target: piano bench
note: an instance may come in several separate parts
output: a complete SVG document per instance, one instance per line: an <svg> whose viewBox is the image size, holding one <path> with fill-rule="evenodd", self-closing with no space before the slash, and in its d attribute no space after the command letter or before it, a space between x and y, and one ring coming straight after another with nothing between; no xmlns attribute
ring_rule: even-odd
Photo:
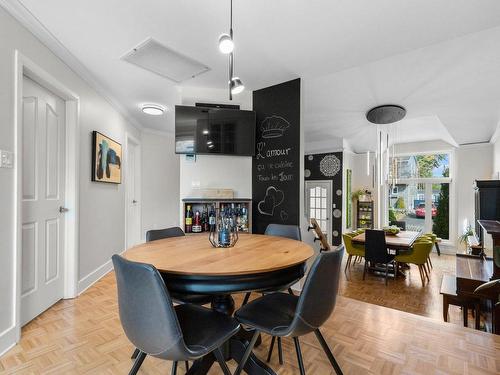
<svg viewBox="0 0 500 375"><path fill-rule="evenodd" d="M475 317L475 329L480 329L480 300L475 298L460 296L457 295L456 276L444 274L443 276L440 293L443 297L443 318L446 323L448 320L448 315L449 305L460 306L463 312L463 321L464 327L468 327L468 310L472 309L473 316Z"/></svg>

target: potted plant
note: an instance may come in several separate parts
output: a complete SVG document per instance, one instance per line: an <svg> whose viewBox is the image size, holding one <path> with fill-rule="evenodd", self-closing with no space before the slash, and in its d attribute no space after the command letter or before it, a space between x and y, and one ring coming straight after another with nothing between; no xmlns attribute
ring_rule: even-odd
<svg viewBox="0 0 500 375"><path fill-rule="evenodd" d="M465 229L462 235L460 235L458 239L459 241L459 243L463 243L465 247L465 249L467 249L468 243L468 237L474 235L474 233L471 225L468 225Z"/></svg>
<svg viewBox="0 0 500 375"><path fill-rule="evenodd" d="M371 195L371 191L368 189L362 188L364 189L359 189L352 194L352 199L355 200L363 202L370 201L372 200Z"/></svg>

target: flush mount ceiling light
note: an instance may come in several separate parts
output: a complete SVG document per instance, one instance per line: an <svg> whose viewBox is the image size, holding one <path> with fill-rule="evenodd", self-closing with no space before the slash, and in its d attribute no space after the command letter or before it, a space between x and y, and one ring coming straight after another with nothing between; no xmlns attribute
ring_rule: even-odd
<svg viewBox="0 0 500 375"><path fill-rule="evenodd" d="M231 36L228 34L222 34L219 38L219 49L221 53L226 54L233 52L234 48L234 43Z"/></svg>
<svg viewBox="0 0 500 375"><path fill-rule="evenodd" d="M163 114L165 111L165 107L155 104L143 104L141 108L143 113L150 115L157 116L163 115Z"/></svg>
<svg viewBox="0 0 500 375"><path fill-rule="evenodd" d="M223 33L219 38L219 50L223 53L229 55L229 78L228 82L229 90L229 100L232 100L232 96L241 93L245 88L240 78L234 76L234 56L233 21L233 11L232 0L230 0L230 29L229 34Z"/></svg>
<svg viewBox="0 0 500 375"><path fill-rule="evenodd" d="M406 109L404 107L397 105L382 105L373 108L368 111L366 115L367 120L372 123L381 125L393 123L401 120L405 117L406 113Z"/></svg>

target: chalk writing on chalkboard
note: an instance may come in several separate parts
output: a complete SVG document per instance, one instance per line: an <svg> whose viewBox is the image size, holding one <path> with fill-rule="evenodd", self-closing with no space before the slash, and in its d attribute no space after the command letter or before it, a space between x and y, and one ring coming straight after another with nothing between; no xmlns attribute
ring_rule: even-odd
<svg viewBox="0 0 500 375"><path fill-rule="evenodd" d="M280 215L282 221L285 222L288 220L288 214L285 210L281 210Z"/></svg>
<svg viewBox="0 0 500 375"><path fill-rule="evenodd" d="M262 121L260 129L262 133L262 138L275 138L283 136L284 132L290 127L290 123L287 120L280 116L272 115L274 116L267 117Z"/></svg>
<svg viewBox="0 0 500 375"><path fill-rule="evenodd" d="M284 192L278 189L273 186L269 186L266 191L266 195L258 204L258 211L264 215L273 216L275 208L279 206L284 200Z"/></svg>
<svg viewBox="0 0 500 375"><path fill-rule="evenodd" d="M266 157L261 154L262 150L265 145L265 142L258 142L257 145L257 152L256 159L263 159Z"/></svg>

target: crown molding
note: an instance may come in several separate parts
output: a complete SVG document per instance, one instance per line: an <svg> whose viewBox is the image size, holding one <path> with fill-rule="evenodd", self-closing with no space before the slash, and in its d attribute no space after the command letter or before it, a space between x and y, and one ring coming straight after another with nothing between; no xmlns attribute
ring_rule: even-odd
<svg viewBox="0 0 500 375"><path fill-rule="evenodd" d="M79 60L21 3L17 0L0 0L0 5L23 26L31 33L56 56L101 96L130 123L140 131L144 128L117 99L102 85L98 81L95 77Z"/></svg>

